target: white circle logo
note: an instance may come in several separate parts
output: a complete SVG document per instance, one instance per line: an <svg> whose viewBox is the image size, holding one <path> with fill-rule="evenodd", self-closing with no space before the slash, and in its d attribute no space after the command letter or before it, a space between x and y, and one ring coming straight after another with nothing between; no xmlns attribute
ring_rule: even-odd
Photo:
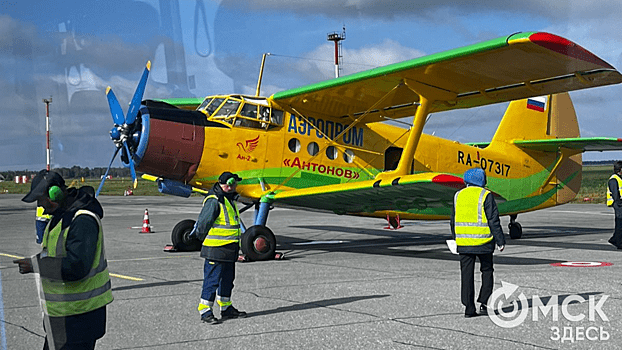
<svg viewBox="0 0 622 350"><path fill-rule="evenodd" d="M513 293L518 289L518 286L502 281L502 287L494 291L491 296L487 305L489 318L498 326L505 328L513 328L518 326L524 322L528 314L529 310L528 301L524 293L521 293L518 298L519 306L516 300L512 302L512 310L508 312L505 311L503 307L503 296L507 301Z"/></svg>

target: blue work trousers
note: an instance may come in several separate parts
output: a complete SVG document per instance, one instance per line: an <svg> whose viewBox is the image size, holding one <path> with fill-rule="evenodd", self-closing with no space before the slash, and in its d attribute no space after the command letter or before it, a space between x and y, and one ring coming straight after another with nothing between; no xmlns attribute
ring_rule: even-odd
<svg viewBox="0 0 622 350"><path fill-rule="evenodd" d="M235 276L235 262L228 262L212 261L205 258L204 273L204 277L201 298L210 301L214 301L217 291L219 296L230 298L234 284L233 283Z"/></svg>

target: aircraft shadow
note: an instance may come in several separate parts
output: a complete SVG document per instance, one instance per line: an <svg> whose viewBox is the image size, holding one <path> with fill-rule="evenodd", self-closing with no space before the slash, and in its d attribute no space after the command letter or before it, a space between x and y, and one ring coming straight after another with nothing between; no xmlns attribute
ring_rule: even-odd
<svg viewBox="0 0 622 350"><path fill-rule="evenodd" d="M384 295L374 295L364 296L348 297L328 299L304 303L302 303L284 307L279 307L274 309L248 313L248 317L271 315L272 314L277 314L294 311L299 311L318 308L324 308L333 306L337 305L346 304L354 302L363 300L376 299L388 297L391 295L382 294Z"/></svg>
<svg viewBox="0 0 622 350"><path fill-rule="evenodd" d="M279 250L290 250L296 252L322 251L331 252L352 252L364 254L406 257L452 261L459 261L459 256L450 254L445 246L445 240L450 238L449 234L408 232L396 230L391 230L336 226L311 225L291 227L319 231L342 232L340 233L380 236L385 238L358 239L349 237L343 238L345 242L340 244L329 244L325 243L298 245L302 243L311 243L311 241L296 237L278 236ZM509 238L505 229L507 246L526 246L605 251L615 249L607 244L598 243L568 242L563 242L562 238L585 235L601 235L612 231L608 229L600 229L564 226L538 226L524 229L523 238L516 240ZM530 257L526 258L500 254L495 256L495 264L510 265L540 265L564 262L565 260L537 258ZM444 247L422 250L396 249L396 247L424 247L440 244ZM286 258L295 260L296 255L288 254ZM547 238L556 238L556 241L544 240ZM330 239L339 240L339 236Z"/></svg>

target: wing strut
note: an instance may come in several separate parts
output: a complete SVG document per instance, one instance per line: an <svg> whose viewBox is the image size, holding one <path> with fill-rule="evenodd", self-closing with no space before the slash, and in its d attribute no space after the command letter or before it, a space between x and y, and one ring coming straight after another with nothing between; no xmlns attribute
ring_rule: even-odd
<svg viewBox="0 0 622 350"><path fill-rule="evenodd" d="M419 96L419 106L416 111L413 121L413 125L410 129L406 146L403 151L396 169L380 173L376 177L376 179L387 180L410 174L411 165L414 159L414 155L424 127L428 114L433 103L437 101L452 101L457 98L457 94L453 92L445 90L410 79L404 79L403 84Z"/></svg>

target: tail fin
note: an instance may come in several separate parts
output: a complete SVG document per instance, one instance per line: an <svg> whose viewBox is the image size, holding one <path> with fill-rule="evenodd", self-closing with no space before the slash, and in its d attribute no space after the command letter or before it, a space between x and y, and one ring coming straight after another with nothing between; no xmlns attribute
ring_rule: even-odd
<svg viewBox="0 0 622 350"><path fill-rule="evenodd" d="M546 140L566 138L580 138L580 132L575 110L572 102L568 93L551 95L514 101L510 103L502 120L493 138L491 143L500 142L511 142L521 140ZM542 186L556 185L558 189L556 200L558 204L565 203L575 198L580 188L581 183L582 153L575 154L568 157L567 153L560 163L558 163L563 154L558 149L554 155L550 152L525 150L530 156L539 160L554 175Z"/></svg>
<svg viewBox="0 0 622 350"><path fill-rule="evenodd" d="M502 120L491 142L502 141L506 142L519 139L522 140L534 140L579 137L579 128L575 111L572 102L568 93L551 95L514 101L510 103Z"/></svg>

